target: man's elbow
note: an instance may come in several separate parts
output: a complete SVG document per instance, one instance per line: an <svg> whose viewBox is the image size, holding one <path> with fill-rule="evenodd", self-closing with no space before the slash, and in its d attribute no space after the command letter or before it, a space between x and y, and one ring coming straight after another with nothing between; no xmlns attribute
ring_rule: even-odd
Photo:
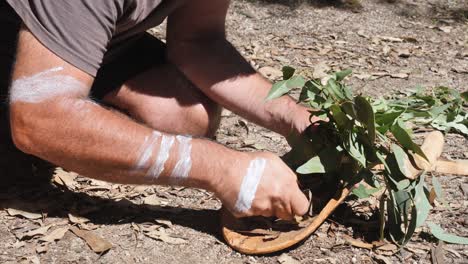
<svg viewBox="0 0 468 264"><path fill-rule="evenodd" d="M33 154L34 150L34 125L35 127L34 121L35 115L29 111L28 107L20 106L15 104L10 106L10 125L11 135L13 142L18 149L28 154Z"/></svg>
<svg viewBox="0 0 468 264"><path fill-rule="evenodd" d="M18 149L25 153L38 156L43 150L48 139L54 137L53 132L58 124L55 125L54 118L50 118L54 111L54 107L50 107L46 105L40 104L14 103L10 105L10 131L13 142Z"/></svg>

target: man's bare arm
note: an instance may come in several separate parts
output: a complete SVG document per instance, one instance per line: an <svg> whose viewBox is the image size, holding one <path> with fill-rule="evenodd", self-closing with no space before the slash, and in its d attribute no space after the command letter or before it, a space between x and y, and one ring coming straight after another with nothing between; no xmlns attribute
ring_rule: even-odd
<svg viewBox="0 0 468 264"><path fill-rule="evenodd" d="M275 156L267 153L243 153L234 151L207 140L165 134L157 132L122 115L106 109L92 101L87 97L93 78L59 58L40 44L28 30L24 29L20 32L17 57L12 84L10 91L10 113L12 133L15 144L24 151L86 176L113 182L135 184L173 184L207 189L215 192L228 208L239 216L254 215L278 216L284 218L291 218L293 214L306 213L307 202L297 187L294 173ZM255 187L252 197L252 181ZM286 188L290 191L286 193L281 188ZM245 185L245 179L249 179Z"/></svg>
<svg viewBox="0 0 468 264"><path fill-rule="evenodd" d="M289 97L285 96L266 103L265 99L272 85L269 81L256 72L226 39L225 28L225 21L229 0L197 0L190 1L169 17L167 33L168 43L168 55L170 60L179 67L189 79L215 101L238 114L256 123L288 137L291 132L302 132L309 123L309 114L305 108L297 104Z"/></svg>
<svg viewBox="0 0 468 264"><path fill-rule="evenodd" d="M20 34L17 58L10 95L12 133L16 144L25 152L38 156L59 165L87 176L114 182L136 184L169 183L171 173L178 160L179 141L173 136L160 133L138 123L119 113L104 108L87 97L93 78L70 65L46 49L26 30L22 30ZM202 160L210 157L205 153L211 153L220 157L228 157L235 152L209 141L201 139L192 139L193 166L190 178L183 183L185 185L210 189L213 181L205 171L216 170L221 172L224 167ZM148 171L155 163L163 138L170 138L173 142L163 171L156 180ZM147 161L138 168L137 164L144 150L149 154ZM154 143L150 144L149 139L155 134ZM209 163L211 168L204 167Z"/></svg>

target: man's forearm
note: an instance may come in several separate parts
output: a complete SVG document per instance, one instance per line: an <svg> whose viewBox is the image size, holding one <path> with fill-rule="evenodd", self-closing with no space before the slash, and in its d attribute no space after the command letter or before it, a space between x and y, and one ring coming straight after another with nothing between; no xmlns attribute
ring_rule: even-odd
<svg viewBox="0 0 468 264"><path fill-rule="evenodd" d="M264 101L272 85L269 81L256 72L226 39L221 38L204 42L196 41L177 42L168 44L169 59L197 86L206 94L221 105L242 116L260 125L286 136L290 133L293 125L292 117L296 115L296 120L307 120L308 114L304 107L298 106L288 95L271 101ZM297 114L303 116L297 118Z"/></svg>
<svg viewBox="0 0 468 264"><path fill-rule="evenodd" d="M217 181L217 177L227 173L230 167L225 165L234 163L236 155L243 155L210 141L202 139L192 139L185 137L186 141L180 140L174 136L156 132L122 115L104 108L86 99L70 98L60 98L45 104L31 104L19 102L12 104L12 122L23 131L16 131L17 139L26 152L43 158L56 164L84 175L98 179L121 183L134 184L178 184L190 187L197 187L212 190L213 184ZM179 179L177 173L187 174L187 178ZM162 144L166 150L162 151ZM185 146L181 144L191 144ZM187 167L187 158L189 162Z"/></svg>

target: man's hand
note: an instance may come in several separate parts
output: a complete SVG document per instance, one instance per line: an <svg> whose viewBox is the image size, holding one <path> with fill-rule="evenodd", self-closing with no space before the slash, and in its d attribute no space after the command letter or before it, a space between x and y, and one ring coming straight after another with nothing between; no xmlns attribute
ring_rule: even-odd
<svg viewBox="0 0 468 264"><path fill-rule="evenodd" d="M261 215L266 217L275 216L282 219L291 220L296 215L302 216L307 212L309 204L307 198L300 190L297 183L297 178L293 171L275 155L270 153L239 153L239 157L233 166L229 174L224 177L220 177L220 181L214 186L215 193L221 200L226 207L237 217ZM239 211L236 205L241 197L240 193L252 191L252 189L241 189L245 187L242 183L246 181L246 177L252 177L247 172L249 165L253 160L265 160L265 166L262 172L256 187L255 195L250 208L243 208L249 210L243 211Z"/></svg>

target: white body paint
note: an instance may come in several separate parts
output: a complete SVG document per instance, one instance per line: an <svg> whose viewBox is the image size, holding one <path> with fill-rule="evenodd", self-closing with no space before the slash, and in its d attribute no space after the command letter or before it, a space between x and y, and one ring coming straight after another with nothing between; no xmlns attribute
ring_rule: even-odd
<svg viewBox="0 0 468 264"><path fill-rule="evenodd" d="M135 170L141 170L145 168L145 166L149 161L152 156L153 152L154 149L158 139L161 135L162 134L156 131L152 131L154 132L150 135L152 136L147 136L138 153L140 153L136 166Z"/></svg>
<svg viewBox="0 0 468 264"><path fill-rule="evenodd" d="M29 77L25 77L15 80L12 84L10 90L10 102L15 102L38 103L52 98L61 95L79 92L85 88L84 84L78 80L70 76L53 74L63 70L63 67L56 67Z"/></svg>
<svg viewBox="0 0 468 264"><path fill-rule="evenodd" d="M169 157L170 151L174 142L175 138L173 136L169 136L163 135L162 138L160 146L158 155L154 163L150 168L148 171L147 176L153 178L151 179L156 180L164 170L164 165L167 160Z"/></svg>
<svg viewBox="0 0 468 264"><path fill-rule="evenodd" d="M259 184L265 169L267 160L262 158L258 158L251 161L247 170L247 172L242 181L237 201L234 209L239 212L242 213L246 212L250 210Z"/></svg>
<svg viewBox="0 0 468 264"><path fill-rule="evenodd" d="M178 148L179 154L179 159L172 172L171 177L172 177L177 181L179 181L187 178L188 177L192 166L191 153L192 147L191 143L192 137L178 136L176 138L178 142L179 146Z"/></svg>

